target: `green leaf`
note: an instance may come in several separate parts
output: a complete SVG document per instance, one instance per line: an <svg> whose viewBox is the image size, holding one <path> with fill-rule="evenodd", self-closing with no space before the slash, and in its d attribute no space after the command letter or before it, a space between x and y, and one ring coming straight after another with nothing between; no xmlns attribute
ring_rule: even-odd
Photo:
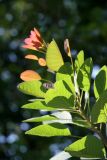
<svg viewBox="0 0 107 160"><path fill-rule="evenodd" d="M48 46L46 54L46 62L49 69L53 71L58 71L58 70L64 63L62 57L62 56L58 47L55 41L56 40L52 40L50 44Z"/></svg>
<svg viewBox="0 0 107 160"><path fill-rule="evenodd" d="M73 75L73 68L72 68L72 65L69 62L64 63L64 65L61 66L61 67L59 68L58 72L57 71L56 80L63 80L69 76L71 77L71 75ZM64 76L64 77L63 77ZM64 79L63 78L64 78Z"/></svg>
<svg viewBox="0 0 107 160"><path fill-rule="evenodd" d="M100 141L97 137L90 135L83 137L82 139L78 140L67 147L66 146L65 151L70 153L73 156L78 157L93 158L104 158L106 152L102 143L101 140Z"/></svg>
<svg viewBox="0 0 107 160"><path fill-rule="evenodd" d="M39 122L46 121L57 120L58 118L51 115L44 115L46 116L37 117L28 119L23 121L24 122Z"/></svg>
<svg viewBox="0 0 107 160"><path fill-rule="evenodd" d="M69 91L71 91L68 85L62 80L59 80L61 81L57 81L54 85L54 88L49 89L46 93L45 95L45 99L46 103L47 103L55 97L59 96L63 96L67 98L71 98L69 97L73 94Z"/></svg>
<svg viewBox="0 0 107 160"><path fill-rule="evenodd" d="M22 92L26 94L38 97L42 97L42 99L45 95L45 91L47 91L42 87L42 83L40 81L34 80L33 81L29 81L23 82L18 85L18 89Z"/></svg>
<svg viewBox="0 0 107 160"><path fill-rule="evenodd" d="M78 53L77 58L75 61L75 67L77 72L77 74L80 68L84 62L84 51L82 50Z"/></svg>
<svg viewBox="0 0 107 160"><path fill-rule="evenodd" d="M107 121L107 90L105 90L101 95L99 99L98 98L98 102L97 100L92 109L91 115L91 119L93 123L106 123Z"/></svg>
<svg viewBox="0 0 107 160"><path fill-rule="evenodd" d="M90 57L89 59L85 60L85 61L81 67L80 67L77 77L77 81L80 88L84 91L89 91L90 87L90 82L92 70L93 65L92 60Z"/></svg>
<svg viewBox="0 0 107 160"><path fill-rule="evenodd" d="M38 101L38 100L32 103L29 103L22 106L22 108L31 109L40 110L44 110L49 111L56 110L56 108L54 108L47 106L47 104L43 101ZM58 111L58 108L57 109Z"/></svg>
<svg viewBox="0 0 107 160"><path fill-rule="evenodd" d="M43 124L45 125L40 125L26 132L26 134L35 135L44 137L59 136L70 136L71 134L68 128L62 124L54 123L56 124L49 124L51 125Z"/></svg>
<svg viewBox="0 0 107 160"><path fill-rule="evenodd" d="M81 119L77 118L73 118L73 122L71 122L75 125L82 127L88 128L88 129L92 126L88 124L86 120Z"/></svg>
<svg viewBox="0 0 107 160"><path fill-rule="evenodd" d="M61 81L57 81L54 85L54 88L50 89L46 92L45 99L46 104L53 107L61 108L65 108L67 109L69 107L73 107L74 105L74 96L73 96L69 87L66 83L66 82L59 80Z"/></svg>
<svg viewBox="0 0 107 160"><path fill-rule="evenodd" d="M99 98L100 96L103 92L103 91L107 89L107 66L103 66L100 70L96 77L96 78L94 82L94 93L96 98Z"/></svg>
<svg viewBox="0 0 107 160"><path fill-rule="evenodd" d="M60 67L60 68L56 74L56 81L63 80L67 83L73 94L74 93L75 95L75 88L73 82L72 78L73 80L73 71L72 67L70 63L65 63L64 65Z"/></svg>
<svg viewBox="0 0 107 160"><path fill-rule="evenodd" d="M57 108L70 109L72 107L74 107L74 96L71 96L71 97L67 99L66 97L62 96L59 96L55 97L47 103L47 105Z"/></svg>

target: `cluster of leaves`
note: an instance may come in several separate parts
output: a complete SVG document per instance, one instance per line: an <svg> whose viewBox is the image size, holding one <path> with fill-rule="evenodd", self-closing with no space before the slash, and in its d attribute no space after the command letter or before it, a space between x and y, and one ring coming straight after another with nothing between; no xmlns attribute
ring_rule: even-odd
<svg viewBox="0 0 107 160"><path fill-rule="evenodd" d="M65 148L63 152L59 155L62 156L63 154L63 159L66 159L70 157L74 157L97 158L106 158L106 151L107 143L105 138L102 132L102 124L105 124L107 121L107 67L103 66L96 77L94 83L94 87L95 103L91 107L89 94L91 86L91 76L93 65L92 58L87 58L89 59L84 60L84 52L82 51L79 52L74 62L72 58L72 53L70 53L70 49L68 40L65 41L65 45L64 47L67 54L71 62L64 62L63 58L57 45L54 39L47 46L45 57L48 70L52 72L55 76L55 81L51 82L50 80L45 80L41 78L36 80L28 80L19 84L18 87L19 90L24 93L36 97L31 103L25 104L22 108L38 110L42 110L49 111L46 115L40 117L36 117L29 119L23 121L26 122L41 122L42 124L35 127L27 131L26 134L38 136L43 136L47 137L56 136L74 136L70 128L70 124L90 129L93 134L91 135L87 135L81 138ZM56 159L56 155L55 157L51 158L52 160Z"/></svg>

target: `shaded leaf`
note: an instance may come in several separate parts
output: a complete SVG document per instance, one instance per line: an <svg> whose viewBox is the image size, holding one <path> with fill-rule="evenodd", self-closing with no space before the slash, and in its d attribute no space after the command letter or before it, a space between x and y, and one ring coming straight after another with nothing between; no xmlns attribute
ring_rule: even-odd
<svg viewBox="0 0 107 160"><path fill-rule="evenodd" d="M97 100L92 109L91 115L91 119L93 123L106 123L107 121L107 90L103 92L98 100L98 102Z"/></svg>
<svg viewBox="0 0 107 160"><path fill-rule="evenodd" d="M68 109L72 109L70 108L74 107L74 96L71 96L71 97L67 99L66 97L62 96L59 96L55 97L46 104L49 106L51 106L57 108Z"/></svg>
<svg viewBox="0 0 107 160"><path fill-rule="evenodd" d="M71 134L68 128L62 124L54 123L56 124L52 124L48 125L49 124L40 125L26 132L26 134L34 135L46 137L57 136L70 136Z"/></svg>
<svg viewBox="0 0 107 160"><path fill-rule="evenodd" d="M58 70L64 63L62 57L62 56L56 43L53 39L50 44L48 46L46 56L46 62L49 69L53 71L58 71Z"/></svg>
<svg viewBox="0 0 107 160"><path fill-rule="evenodd" d="M94 93L96 98L99 98L100 96L103 92L103 91L107 89L107 67L105 66L103 66L100 70L96 77L95 81L94 82Z"/></svg>
<svg viewBox="0 0 107 160"><path fill-rule="evenodd" d="M73 71L72 67L70 63L64 63L64 65L60 67L60 68L56 74L56 81L60 80L64 80L68 85L72 92L73 93L75 94L75 88L73 82L72 78L73 80Z"/></svg>
<svg viewBox="0 0 107 160"><path fill-rule="evenodd" d="M89 128L92 126L86 122L88 121L81 119L77 118L73 118L73 120L72 124L82 127Z"/></svg>
<svg viewBox="0 0 107 160"><path fill-rule="evenodd" d="M93 65L92 60L90 57L89 59L85 60L85 62L83 64L80 68L77 75L77 81L80 88L84 91L89 91L90 87L90 82L92 70Z"/></svg>
<svg viewBox="0 0 107 160"><path fill-rule="evenodd" d="M97 137L90 135L83 137L82 139L78 140L67 147L66 146L65 151L70 153L73 156L78 157L93 158L104 158L104 156L106 152L102 143L101 140L100 141Z"/></svg>

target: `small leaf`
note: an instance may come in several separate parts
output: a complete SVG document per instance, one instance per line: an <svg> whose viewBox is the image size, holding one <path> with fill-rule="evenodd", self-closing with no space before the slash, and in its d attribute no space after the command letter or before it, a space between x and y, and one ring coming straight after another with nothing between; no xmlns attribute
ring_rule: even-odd
<svg viewBox="0 0 107 160"><path fill-rule="evenodd" d="M101 95L100 97L96 102L92 108L91 117L91 119L93 123L106 123L107 121L107 90L105 90Z"/></svg>
<svg viewBox="0 0 107 160"><path fill-rule="evenodd" d="M92 70L93 65L92 60L90 57L89 59L85 60L85 61L81 67L80 68L78 72L77 79L78 84L80 88L84 91L89 91L90 87L90 82Z"/></svg>
<svg viewBox="0 0 107 160"><path fill-rule="evenodd" d="M100 70L96 77L95 81L94 82L94 93L96 98L99 98L100 96L103 92L103 91L107 89L107 67L105 66L103 66Z"/></svg>
<svg viewBox="0 0 107 160"><path fill-rule="evenodd" d="M44 115L46 116L37 117L28 119L23 121L24 122L38 122L47 121L55 120L59 119L51 115Z"/></svg>
<svg viewBox="0 0 107 160"><path fill-rule="evenodd" d="M82 50L78 53L77 58L75 61L75 67L77 72L77 74L79 70L82 65L83 65L84 61L84 51Z"/></svg>
<svg viewBox="0 0 107 160"><path fill-rule="evenodd" d="M45 95L46 90L42 87L42 83L40 81L34 80L33 81L29 81L23 82L18 85L18 89L22 92L26 94L38 97L42 97L42 99Z"/></svg>
<svg viewBox="0 0 107 160"><path fill-rule="evenodd" d="M83 137L82 139L78 140L67 147L66 146L65 151L69 153L73 156L78 157L93 158L104 158L106 152L104 147L101 141L101 139L100 141L97 137L90 135Z"/></svg>
<svg viewBox="0 0 107 160"><path fill-rule="evenodd" d="M36 72L32 70L27 70L25 71L20 74L20 78L24 81L28 81L37 80L41 80L41 76Z"/></svg>
<svg viewBox="0 0 107 160"><path fill-rule="evenodd" d="M71 134L68 128L66 127L62 124L54 123L56 124L49 124L51 125L43 124L45 125L40 125L26 132L26 134L35 135L44 137L59 136L70 136Z"/></svg>
<svg viewBox="0 0 107 160"><path fill-rule="evenodd" d="M46 60L43 58L39 58L38 61L39 65L42 66L46 66Z"/></svg>
<svg viewBox="0 0 107 160"><path fill-rule="evenodd" d="M51 42L48 46L46 56L46 62L49 69L53 71L58 71L58 70L64 63L62 57L62 56L57 45L55 41L54 40L52 41Z"/></svg>
<svg viewBox="0 0 107 160"><path fill-rule="evenodd" d="M64 49L67 55L71 58L72 56L71 57L71 52L70 48L69 41L68 39L65 39L64 44Z"/></svg>
<svg viewBox="0 0 107 160"><path fill-rule="evenodd" d="M35 55L29 54L25 56L26 59L37 60L38 60L38 57Z"/></svg>

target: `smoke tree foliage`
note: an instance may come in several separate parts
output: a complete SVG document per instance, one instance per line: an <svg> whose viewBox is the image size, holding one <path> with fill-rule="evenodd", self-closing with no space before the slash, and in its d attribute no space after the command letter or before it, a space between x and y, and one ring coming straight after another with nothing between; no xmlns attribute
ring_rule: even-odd
<svg viewBox="0 0 107 160"><path fill-rule="evenodd" d="M69 60L68 62L64 62L63 57L54 39L50 43L46 43L37 29L34 28L31 32L30 36L24 40L25 44L21 47L41 52L43 56L41 57L34 54L30 54L25 56L25 58L30 59L36 61L41 67L45 67L46 72L50 73L55 76L53 80L43 79L40 74L32 70L27 70L20 74L20 78L24 81L18 85L18 89L25 94L31 95L35 98L31 102L22 106L22 108L38 110L43 110L48 111L46 115L39 117L34 117L23 121L26 122L40 122L41 124L25 132L26 134L44 137L59 136L68 136L73 137L72 130L72 126L70 129L70 125L74 125L78 127L83 127L92 131L92 132L84 137L79 137L77 141L74 142L65 148L62 152L55 156L51 158L51 160L60 159L69 159L70 157L91 158L100 158L105 159L106 155L107 141L104 129L107 121L107 69L106 65L101 68L94 81L94 85L91 84L91 77L93 66L92 58L84 59L84 52L80 51L77 55L76 60L72 59L72 54L70 48L68 38L64 42L64 48ZM90 89L93 85L93 89L95 98L95 103L93 104L90 103Z"/></svg>

